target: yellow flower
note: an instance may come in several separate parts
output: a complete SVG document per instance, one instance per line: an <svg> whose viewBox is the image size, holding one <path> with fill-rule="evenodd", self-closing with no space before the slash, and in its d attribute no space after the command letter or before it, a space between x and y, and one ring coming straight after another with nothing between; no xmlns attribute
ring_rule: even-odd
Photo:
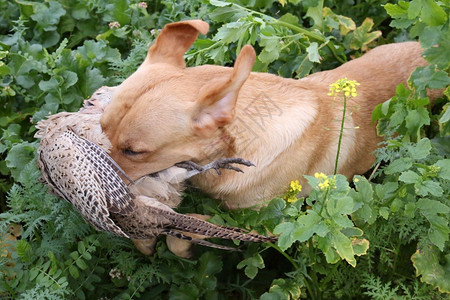
<svg viewBox="0 0 450 300"><path fill-rule="evenodd" d="M297 195L302 189L302 187L299 183L299 180L294 180L296 181L291 181L290 185L290 189L285 193L283 197L287 202L292 203L296 202L298 200Z"/></svg>
<svg viewBox="0 0 450 300"><path fill-rule="evenodd" d="M327 179L321 183L318 184L319 189L323 190L328 188L330 185L330 183L328 179Z"/></svg>
<svg viewBox="0 0 450 300"><path fill-rule="evenodd" d="M287 200L289 203L293 203L299 200L298 199L295 195L292 196L288 197Z"/></svg>
<svg viewBox="0 0 450 300"><path fill-rule="evenodd" d="M356 97L357 95L356 90L356 86L357 86L361 85L356 81L354 80L350 80L345 77L345 78L340 79L334 83L330 84L330 92L327 94L330 96L334 96L334 97L338 96L339 93L344 92L345 97Z"/></svg>
<svg viewBox="0 0 450 300"><path fill-rule="evenodd" d="M323 173L317 173L317 171L314 175L315 178L320 179L325 179L328 177Z"/></svg>
<svg viewBox="0 0 450 300"><path fill-rule="evenodd" d="M291 181L290 186L292 192L297 192L297 193L301 191L302 190L302 186L299 184L299 180L294 180L296 181Z"/></svg>
<svg viewBox="0 0 450 300"><path fill-rule="evenodd" d="M359 182L359 180L360 179L356 178L354 180L355 184L357 182Z"/></svg>

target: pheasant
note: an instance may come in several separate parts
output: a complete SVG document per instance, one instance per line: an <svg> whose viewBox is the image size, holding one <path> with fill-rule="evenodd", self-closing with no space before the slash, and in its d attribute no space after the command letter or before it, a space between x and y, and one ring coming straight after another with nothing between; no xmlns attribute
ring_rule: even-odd
<svg viewBox="0 0 450 300"><path fill-rule="evenodd" d="M71 203L81 214L85 220L99 230L107 231L122 237L131 238L141 252L149 255L158 235L165 235L211 247L230 250L235 250L235 248L214 244L199 238L191 237L196 235L255 242L274 242L277 237L267 237L257 234L245 233L243 229L216 225L192 216L180 214L173 210L180 202L184 181L190 177L214 168L220 175L220 167L237 171L242 170L230 164L237 163L247 166L252 166L250 162L237 158L228 158L216 161L202 167L192 162L183 162L161 172L147 176L133 182L110 157L107 153L111 145L107 137L101 130L100 118L104 108L110 101L114 88L100 88L80 111L75 113L63 112L51 116L37 124L38 131L34 137L42 138L38 150L38 165L41 171L43 182L50 186L52 192Z"/></svg>

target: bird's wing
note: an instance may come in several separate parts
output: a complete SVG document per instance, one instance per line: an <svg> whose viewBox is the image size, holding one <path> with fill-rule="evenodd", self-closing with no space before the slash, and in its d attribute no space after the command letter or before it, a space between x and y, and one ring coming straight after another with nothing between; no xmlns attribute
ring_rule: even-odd
<svg viewBox="0 0 450 300"><path fill-rule="evenodd" d="M106 167L97 167L96 164L103 166L103 160L90 152L86 153L86 148L81 147L84 143L82 139L69 130L59 135L53 136L49 139L43 138L39 152L39 164L44 178L47 182L57 194L74 205L76 209L80 212L84 219L98 229L114 233L120 236L129 237L110 217L110 207L114 207L117 211L121 206L128 207L126 200L133 198L132 194L126 192L126 186L112 168ZM110 185L114 184L110 180L106 178L111 173L115 174L118 179L119 187L106 192L104 181L109 181ZM113 197L118 197L116 202ZM130 209L124 208L124 212ZM119 186L122 184L125 188ZM121 192L115 192L116 189Z"/></svg>
<svg viewBox="0 0 450 300"><path fill-rule="evenodd" d="M93 167L104 190L106 206L110 212L125 215L126 215L134 211L134 196L122 179L119 174L123 176L132 182L125 173L109 155L101 148L94 143L84 138L77 135L72 130L68 130L63 134L68 137L75 146L83 155L89 164Z"/></svg>

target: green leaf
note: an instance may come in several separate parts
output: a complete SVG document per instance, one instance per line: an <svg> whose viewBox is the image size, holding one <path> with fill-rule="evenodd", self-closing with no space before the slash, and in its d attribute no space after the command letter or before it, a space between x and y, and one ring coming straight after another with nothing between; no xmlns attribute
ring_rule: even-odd
<svg viewBox="0 0 450 300"><path fill-rule="evenodd" d="M58 24L60 19L66 12L63 7L59 2L55 1L49 1L48 6L43 3L33 3L33 9L34 13L30 18L37 22L39 27L42 27L46 31L56 30L56 25Z"/></svg>
<svg viewBox="0 0 450 300"><path fill-rule="evenodd" d="M302 285L295 280L282 278L283 279L274 279L270 287L269 293L264 293L260 298L260 300L273 300L278 299L282 300L287 299L300 299L301 295L301 289Z"/></svg>
<svg viewBox="0 0 450 300"><path fill-rule="evenodd" d="M79 257L79 258L75 260L76 265L82 270L86 270L88 267L87 265L81 257Z"/></svg>
<svg viewBox="0 0 450 300"><path fill-rule="evenodd" d="M308 57L311 62L315 62L319 63L320 61L320 56L318 50L318 43L314 42L312 42L308 48L306 50L308 54Z"/></svg>
<svg viewBox="0 0 450 300"><path fill-rule="evenodd" d="M428 110L422 107L419 107L421 108L409 110L405 120L406 122L406 126L409 130L410 135L411 134L415 134L419 128L423 127L425 125L429 125L430 123L430 119Z"/></svg>
<svg viewBox="0 0 450 300"><path fill-rule="evenodd" d="M362 48L382 35L381 31L370 32L374 24L373 20L370 18L366 18L361 25L355 29L353 33L346 36L346 41L348 36L350 39L350 44L349 46L351 49L358 50Z"/></svg>
<svg viewBox="0 0 450 300"><path fill-rule="evenodd" d="M296 241L304 242L310 238L316 231L320 231L322 236L328 230L323 228L324 224L320 224L321 218L316 212L309 210L307 212L308 214L300 216L295 222L288 222L282 223L275 227L274 232L276 234L280 234L278 241L278 245L282 250L286 250L288 248Z"/></svg>
<svg viewBox="0 0 450 300"><path fill-rule="evenodd" d="M223 263L222 262L217 255L212 252L205 252L199 259L199 263L196 276L197 282L205 289L210 290L214 290L217 284L217 280L214 275L222 270Z"/></svg>
<svg viewBox="0 0 450 300"><path fill-rule="evenodd" d="M77 279L79 276L79 272L77 267L73 265L70 265L68 270L69 270L70 275L74 278Z"/></svg>
<svg viewBox="0 0 450 300"><path fill-rule="evenodd" d="M437 65L441 69L448 69L450 66L450 61L448 58L448 54L450 51L450 39L448 31L443 31L440 37L438 44L431 47L425 50L423 54L427 61L433 65ZM445 82L444 75L442 74L437 78L444 82ZM440 85L442 83L437 83Z"/></svg>
<svg viewBox="0 0 450 300"><path fill-rule="evenodd" d="M334 216L341 215L348 215L354 211L354 205L353 200L352 198L347 196L348 197L341 197L337 198L331 197L326 205L326 208L329 215L333 218Z"/></svg>
<svg viewBox="0 0 450 300"><path fill-rule="evenodd" d="M442 253L435 247L431 245L427 245L418 249L411 258L413 265L416 270L416 276L421 276L420 280L438 288L441 293L450 293L450 254Z"/></svg>
<svg viewBox="0 0 450 300"><path fill-rule="evenodd" d="M293 15L290 13L286 13L281 17L277 20L293 25L298 26L299 22L299 18L298 17Z"/></svg>
<svg viewBox="0 0 450 300"><path fill-rule="evenodd" d="M323 0L309 0L310 4L306 6L308 7L305 17L310 17L313 21L313 28L316 28L322 30L323 24L323 12L322 14L323 6Z"/></svg>
<svg viewBox="0 0 450 300"><path fill-rule="evenodd" d="M250 278L250 279L254 279L258 273L258 269L262 269L265 268L264 262L260 254L256 252L256 255L247 258L243 260L237 265L237 269L241 269L245 267L244 271L245 271L246 276Z"/></svg>
<svg viewBox="0 0 450 300"><path fill-rule="evenodd" d="M448 214L450 211L450 207L440 202L435 200L425 199L420 199L416 204L422 215L424 215L430 223L431 226L429 230L428 235L433 244L435 244L442 252L445 244L449 239L450 229L448 226L448 220L438 215L441 214Z"/></svg>
<svg viewBox="0 0 450 300"><path fill-rule="evenodd" d="M363 239L357 238L356 239L352 239L352 245L355 255L359 256L366 255L369 248L370 243L369 242L367 239Z"/></svg>
<svg viewBox="0 0 450 300"><path fill-rule="evenodd" d="M399 175L399 180L408 184L412 184L418 182L421 177L416 173L414 171L408 170L409 171L402 172L400 176Z"/></svg>
<svg viewBox="0 0 450 300"><path fill-rule="evenodd" d="M412 146L408 146L407 148L412 158L416 160L420 160L426 158L430 153L432 147L431 145L431 141L427 138L423 138L414 145Z"/></svg>
<svg viewBox="0 0 450 300"><path fill-rule="evenodd" d="M416 193L421 196L426 196L429 194L433 195L437 197L441 197L443 195L443 191L439 183L431 180L426 180L422 182L420 182L415 184L416 189Z"/></svg>
<svg viewBox="0 0 450 300"><path fill-rule="evenodd" d="M435 69L433 66L428 66L424 67L419 67L412 73L410 78L411 82L421 90L425 90L426 88L437 89L444 88L450 84L450 79L448 75L445 71Z"/></svg>
<svg viewBox="0 0 450 300"><path fill-rule="evenodd" d="M388 14L393 18L402 18L407 17L408 13L408 11L409 3L404 1L399 1L399 3L397 4L388 4L390 3L383 5L383 6Z"/></svg>
<svg viewBox="0 0 450 300"><path fill-rule="evenodd" d="M210 4L218 7L222 7L231 5L231 3L223 1L215 0L210 0L210 2L209 0Z"/></svg>
<svg viewBox="0 0 450 300"><path fill-rule="evenodd" d="M47 92L52 90L56 90L59 84L55 77L53 77L46 81L43 80L39 82L39 87L42 91Z"/></svg>
<svg viewBox="0 0 450 300"><path fill-rule="evenodd" d="M421 17L424 23L431 26L436 26L445 24L448 18L448 14L435 2L437 1L429 0L422 0L422 6Z"/></svg>
<svg viewBox="0 0 450 300"><path fill-rule="evenodd" d="M61 72L61 75L64 79L64 88L68 89L70 87L74 85L78 81L78 77L76 73L71 71L65 70Z"/></svg>
<svg viewBox="0 0 450 300"><path fill-rule="evenodd" d="M349 238L342 233L338 231L331 233L331 241L333 246L342 259L345 259L351 266L355 267L356 265L356 261L354 257L355 254L353 250L352 243Z"/></svg>
<svg viewBox="0 0 450 300"><path fill-rule="evenodd" d="M7 155L5 160L6 162L6 166L10 169L11 173L14 178L19 179L20 174L25 167L29 163L33 160L35 156L36 144L24 142L19 144L14 145L9 151Z"/></svg>
<svg viewBox="0 0 450 300"><path fill-rule="evenodd" d="M392 161L391 162L385 169L385 173L389 175L402 172L411 168L412 164L412 159L409 157L405 157Z"/></svg>
<svg viewBox="0 0 450 300"><path fill-rule="evenodd" d="M271 36L261 35L260 40L260 45L264 47L263 51L258 55L259 60L262 62L267 64L272 62L277 59L278 59L281 49L280 38L276 36Z"/></svg>
<svg viewBox="0 0 450 300"><path fill-rule="evenodd" d="M390 209L387 207L380 207L379 212L380 216L381 216L386 220L388 220L390 212Z"/></svg>
<svg viewBox="0 0 450 300"><path fill-rule="evenodd" d="M438 176L441 178L448 180L450 180L450 159L444 159L437 161L434 165L440 168L438 172Z"/></svg>

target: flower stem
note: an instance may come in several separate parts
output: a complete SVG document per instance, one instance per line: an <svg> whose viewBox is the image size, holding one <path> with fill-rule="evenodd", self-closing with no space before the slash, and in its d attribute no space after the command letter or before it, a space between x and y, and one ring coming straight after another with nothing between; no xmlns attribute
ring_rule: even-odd
<svg viewBox="0 0 450 300"><path fill-rule="evenodd" d="M343 134L345 120L346 114L347 102L347 98L344 93L344 99L343 114L341 124L340 132L339 136L337 152L335 161L334 174L335 175L337 174L338 164L340 152L341 145Z"/></svg>

